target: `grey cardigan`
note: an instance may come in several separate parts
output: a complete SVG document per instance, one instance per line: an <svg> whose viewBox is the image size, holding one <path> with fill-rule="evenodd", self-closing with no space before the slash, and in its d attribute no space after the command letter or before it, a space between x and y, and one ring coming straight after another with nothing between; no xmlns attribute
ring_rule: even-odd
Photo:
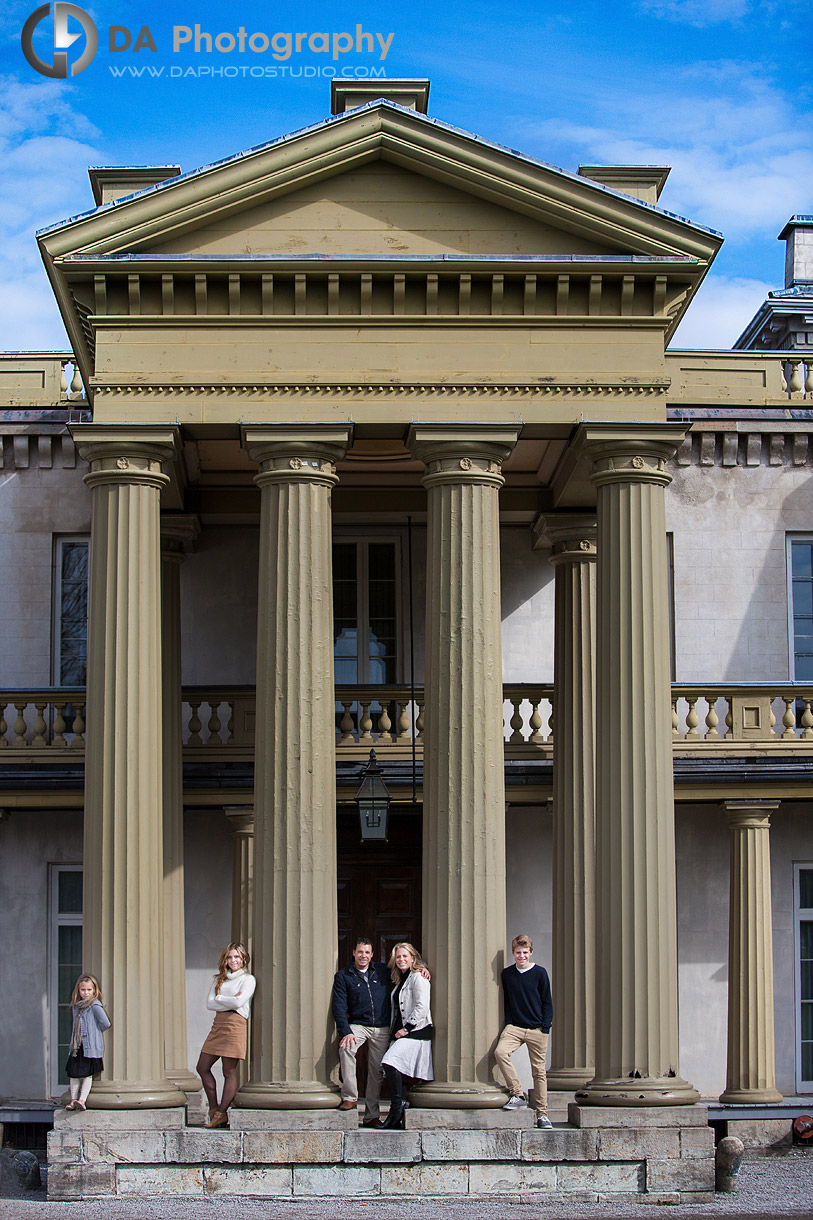
<svg viewBox="0 0 813 1220"><path fill-rule="evenodd" d="M80 1014L80 1024L84 1057L91 1058L102 1058L104 1049L102 1032L110 1027L111 1022L104 1008L99 1000L95 1000L90 1007ZM75 1017L75 1009L71 1012Z"/></svg>

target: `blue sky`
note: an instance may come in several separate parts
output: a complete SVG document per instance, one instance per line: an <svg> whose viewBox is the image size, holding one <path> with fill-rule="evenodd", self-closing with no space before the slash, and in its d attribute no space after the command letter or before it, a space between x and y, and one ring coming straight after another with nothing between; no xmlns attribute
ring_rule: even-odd
<svg viewBox="0 0 813 1220"><path fill-rule="evenodd" d="M330 110L329 70L431 78L430 115L573 172L581 164L665 164L674 167L660 200L662 207L724 233L726 243L677 337L679 346L726 347L736 338L769 289L783 286L784 245L775 239L791 214L813 212L811 23L809 0L625 0L515 3L417 1L389 10L368 1L277 5L237 1L229 7L198 0L164 4L127 0L82 5L99 29L99 49L92 63L79 75L62 81L41 76L24 60L20 32L35 3L7 0L0 16L0 148L4 173L0 185L1 349L60 349L67 342L33 241L36 230L92 207L88 165L179 164L184 172L323 119ZM321 52L321 34L355 34L357 26L374 36L374 50L354 49ZM193 31L196 24L226 49L195 52L192 40L173 49L175 26ZM284 36L263 51L263 38L298 32L316 36L286 59ZM34 46L44 61L53 59L51 19L40 24ZM130 31L130 51L109 51L109 27ZM227 50L241 28L260 50ZM237 77L197 75L201 66L238 68ZM84 45L81 38L68 54L72 63ZM145 26L144 50L131 49Z"/></svg>

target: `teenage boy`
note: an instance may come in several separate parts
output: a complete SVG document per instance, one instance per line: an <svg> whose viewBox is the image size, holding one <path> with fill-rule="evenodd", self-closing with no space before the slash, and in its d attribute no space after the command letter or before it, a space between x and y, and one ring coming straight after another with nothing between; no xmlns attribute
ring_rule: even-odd
<svg viewBox="0 0 813 1220"><path fill-rule="evenodd" d="M543 1129L551 1129L552 1125L547 1115L546 1055L553 1014L551 990L547 971L532 961L533 944L529 935L521 934L513 937L512 946L514 964L504 969L501 975L504 998L505 1025L495 1051L495 1056L512 1096L502 1109L511 1110L526 1107L527 1101L512 1062L511 1055L524 1043L528 1049L533 1079L536 1126Z"/></svg>

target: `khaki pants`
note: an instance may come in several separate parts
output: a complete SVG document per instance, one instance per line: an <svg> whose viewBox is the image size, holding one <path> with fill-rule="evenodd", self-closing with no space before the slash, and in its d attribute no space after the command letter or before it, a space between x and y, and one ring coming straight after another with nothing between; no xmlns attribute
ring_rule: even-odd
<svg viewBox="0 0 813 1220"><path fill-rule="evenodd" d="M351 1031L356 1040L356 1046L352 1049L339 1048L339 1056L342 1080L341 1095L342 1100L357 1101L356 1057L358 1049L367 1041L368 1045L367 1079L364 1123L380 1119L381 1060L389 1045L390 1036L388 1027L374 1027L351 1024Z"/></svg>
<svg viewBox="0 0 813 1220"><path fill-rule="evenodd" d="M528 1049L533 1079L535 1112L537 1117L546 1114L547 1108L546 1058L549 1035L537 1029L527 1029L508 1024L503 1030L495 1050L495 1056L512 1096L522 1096L523 1090L513 1065L511 1055L524 1043Z"/></svg>

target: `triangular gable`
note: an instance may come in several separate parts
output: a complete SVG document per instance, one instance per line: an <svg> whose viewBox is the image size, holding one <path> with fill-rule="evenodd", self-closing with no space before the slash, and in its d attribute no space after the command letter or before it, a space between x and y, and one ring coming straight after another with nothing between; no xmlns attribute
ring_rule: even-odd
<svg viewBox="0 0 813 1220"><path fill-rule="evenodd" d="M42 232L38 237L47 261L80 252L99 256L194 248L193 233L210 233L225 226L239 232L239 214L278 214L279 201L381 161L507 212L525 217L547 230L566 233L596 250L659 257L693 257L706 266L721 245L718 235L618 192L487 142L391 102L381 100L194 173L180 177Z"/></svg>
<svg viewBox="0 0 813 1220"><path fill-rule="evenodd" d="M228 257L237 254L249 256L318 254L322 256L373 255L391 256L420 255L431 257L444 254L511 257L579 254L584 255L619 254L619 249L587 239L582 233L571 233L382 159L253 206L221 217L211 223L143 249L144 254L184 254Z"/></svg>

